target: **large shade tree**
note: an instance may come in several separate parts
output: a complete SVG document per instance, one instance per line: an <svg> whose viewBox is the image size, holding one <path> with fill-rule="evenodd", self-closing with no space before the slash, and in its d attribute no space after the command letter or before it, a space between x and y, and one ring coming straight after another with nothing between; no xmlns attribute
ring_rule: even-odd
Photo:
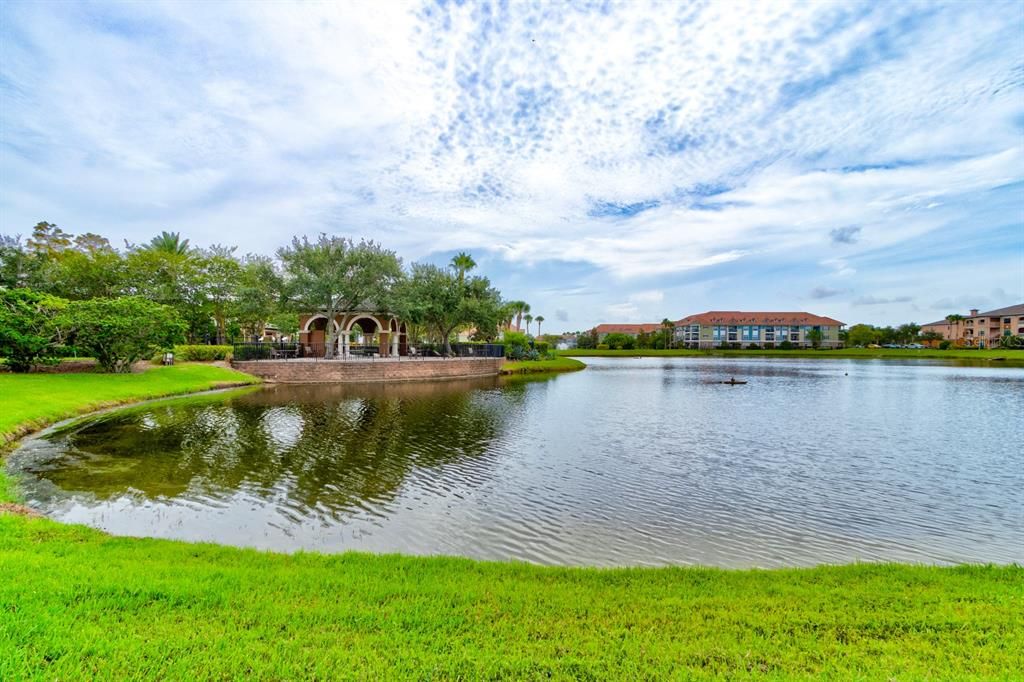
<svg viewBox="0 0 1024 682"><path fill-rule="evenodd" d="M27 372L36 364L57 362L59 345L61 340L55 320L66 307L67 301L51 295L26 289L10 289L0 288L0 357L6 358L8 367L15 372Z"/></svg>
<svg viewBox="0 0 1024 682"><path fill-rule="evenodd" d="M360 309L386 310L394 307L394 289L403 277L401 262L395 253L374 242L363 240L357 243L350 239L322 234L315 242L295 237L289 246L280 248L277 253L284 270L284 288L288 302L298 310L323 314L330 322L342 312ZM327 323L325 357L334 357L337 336L333 324Z"/></svg>
<svg viewBox="0 0 1024 682"><path fill-rule="evenodd" d="M485 277L472 277L460 279L457 273L429 264L414 264L410 276L400 289L400 294L397 298L398 312L410 322L427 328L443 346L446 355L451 353L451 336L460 327L471 325L480 330L495 330L503 317L503 306L499 294Z"/></svg>

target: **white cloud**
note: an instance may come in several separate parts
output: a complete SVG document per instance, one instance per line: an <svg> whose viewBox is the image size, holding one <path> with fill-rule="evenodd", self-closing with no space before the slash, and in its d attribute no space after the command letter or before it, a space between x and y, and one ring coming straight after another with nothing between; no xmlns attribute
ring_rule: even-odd
<svg viewBox="0 0 1024 682"><path fill-rule="evenodd" d="M593 12L575 4L437 5L410 3L137 3L122 5L3 4L0 8L0 75L7 85L0 93L0 232L24 232L40 219L138 241L166 228L182 230L199 243L238 242L244 250L270 251L296 233L333 232L381 239L410 259L458 249L490 250L519 267L555 260L589 264L617 287L590 314L610 304L624 317L651 312L665 301L639 299L655 279L732 268L765 271L783 265L808 277L837 276L849 290L886 267L884 254L951 228L970 236L989 225L976 223L977 207L995 188L1022 180L1024 103L1017 68L1023 57L1016 4L749 3L738 14L731 5L620 1ZM777 288L805 295L811 283Z"/></svg>

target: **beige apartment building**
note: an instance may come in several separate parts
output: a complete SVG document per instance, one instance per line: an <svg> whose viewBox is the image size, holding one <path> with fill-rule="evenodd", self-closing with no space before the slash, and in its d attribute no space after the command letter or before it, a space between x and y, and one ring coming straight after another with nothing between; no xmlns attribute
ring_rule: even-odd
<svg viewBox="0 0 1024 682"><path fill-rule="evenodd" d="M1024 335L1024 303L983 312L973 308L963 319L951 322L946 319L922 325L921 332L931 331L941 334L944 339L953 342L956 346L986 348L999 348L1001 337L1011 335Z"/></svg>
<svg viewBox="0 0 1024 682"><path fill-rule="evenodd" d="M824 348L834 348L843 345L838 335L844 323L835 319L804 312L710 311L684 318L675 323L675 342L687 348L713 348L725 345L738 344L744 348L750 345L773 348L786 341L796 347L809 347L813 345L813 331L820 334L819 345Z"/></svg>

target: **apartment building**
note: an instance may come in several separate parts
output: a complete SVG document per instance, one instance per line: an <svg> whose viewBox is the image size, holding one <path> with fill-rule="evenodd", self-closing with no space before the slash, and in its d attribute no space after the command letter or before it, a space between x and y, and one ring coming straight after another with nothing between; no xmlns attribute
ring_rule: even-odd
<svg viewBox="0 0 1024 682"><path fill-rule="evenodd" d="M945 319L923 325L921 329L922 333L929 331L941 334L944 339L951 341L957 346L983 348L999 348L1001 337L1011 335L1024 335L1024 303L984 312L972 308L968 314L959 320L950 321Z"/></svg>
<svg viewBox="0 0 1024 682"><path fill-rule="evenodd" d="M814 332L820 334L819 345L827 348L840 346L839 330L845 325L841 321L805 312L758 312L736 311L710 311L684 318L675 323L675 342L682 347L693 348L711 348L734 344L744 347L754 345L771 348L786 342L798 347L810 347L814 345Z"/></svg>

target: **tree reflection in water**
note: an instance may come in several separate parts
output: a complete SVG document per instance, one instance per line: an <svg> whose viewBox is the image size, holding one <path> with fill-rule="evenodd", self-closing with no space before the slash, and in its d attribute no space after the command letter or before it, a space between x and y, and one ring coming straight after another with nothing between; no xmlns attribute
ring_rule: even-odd
<svg viewBox="0 0 1024 682"><path fill-rule="evenodd" d="M86 492L99 501L130 494L154 500L171 498L192 499L208 504L230 497L240 490L282 504L287 516L327 515L334 517L357 508L370 510L393 499L411 472L481 459L508 422L523 391L499 392L497 379L437 383L346 385L276 385L235 397L211 396L169 401L117 412L56 434L41 442L26 472L47 480L65 493Z"/></svg>

